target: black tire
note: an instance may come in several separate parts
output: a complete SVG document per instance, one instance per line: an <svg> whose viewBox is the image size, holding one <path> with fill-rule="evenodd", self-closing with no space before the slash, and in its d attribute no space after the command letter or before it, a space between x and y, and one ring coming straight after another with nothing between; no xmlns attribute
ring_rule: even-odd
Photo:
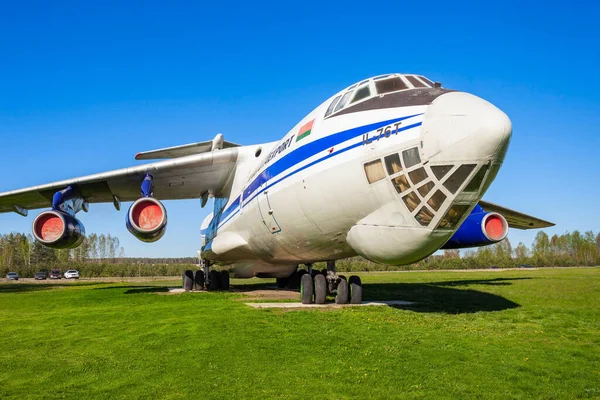
<svg viewBox="0 0 600 400"><path fill-rule="evenodd" d="M354 276L350 276L348 283L349 283L350 293L350 304L360 304L362 301L362 282L358 276L352 275Z"/></svg>
<svg viewBox="0 0 600 400"><path fill-rule="evenodd" d="M323 269L319 272L326 277L327 277L328 273L328 271L325 267L325 269Z"/></svg>
<svg viewBox="0 0 600 400"><path fill-rule="evenodd" d="M196 270L194 274L194 289L197 290L203 290L205 285L205 278L204 271L200 270Z"/></svg>
<svg viewBox="0 0 600 400"><path fill-rule="evenodd" d="M230 286L230 280L229 271L225 270L220 271L219 289L224 291L228 291Z"/></svg>
<svg viewBox="0 0 600 400"><path fill-rule="evenodd" d="M302 304L311 304L313 299L313 281L312 277L308 274L302 274L300 287L301 297Z"/></svg>
<svg viewBox="0 0 600 400"><path fill-rule="evenodd" d="M327 283L324 275L320 274L315 275L314 282L314 286L315 286L314 290L315 304L324 304L326 299L327 289Z"/></svg>
<svg viewBox="0 0 600 400"><path fill-rule="evenodd" d="M286 287L288 283L288 278L276 278L276 282L277 286L278 289L282 289L286 288Z"/></svg>
<svg viewBox="0 0 600 400"><path fill-rule="evenodd" d="M341 279L337 287L337 292L335 300L336 304L347 304L349 299L349 290L348 283L345 279Z"/></svg>
<svg viewBox="0 0 600 400"><path fill-rule="evenodd" d="M207 288L210 290L217 290L219 289L219 285L220 277L219 271L212 269L209 273L209 282Z"/></svg>
<svg viewBox="0 0 600 400"><path fill-rule="evenodd" d="M182 277L183 281L182 285L184 290L187 291L191 291L193 288L194 280L193 271L189 270L185 270Z"/></svg>

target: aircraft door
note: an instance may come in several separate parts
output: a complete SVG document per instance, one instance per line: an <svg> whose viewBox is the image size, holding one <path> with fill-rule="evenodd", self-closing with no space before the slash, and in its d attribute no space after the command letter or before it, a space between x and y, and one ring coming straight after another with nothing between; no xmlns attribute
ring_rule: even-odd
<svg viewBox="0 0 600 400"><path fill-rule="evenodd" d="M281 230L270 204L268 194L268 190L266 190L257 196L258 201L258 205L259 211L262 217L263 222L269 231L273 234L280 232Z"/></svg>

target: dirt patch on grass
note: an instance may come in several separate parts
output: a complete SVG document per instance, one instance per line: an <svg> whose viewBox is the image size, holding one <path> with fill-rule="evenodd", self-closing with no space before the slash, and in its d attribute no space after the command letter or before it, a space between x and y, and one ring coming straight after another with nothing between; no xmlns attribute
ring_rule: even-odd
<svg viewBox="0 0 600 400"><path fill-rule="evenodd" d="M262 289L258 290L237 290L233 289L232 292L237 292L244 295L245 297L236 300L245 302L250 301L275 300L298 300L299 296L299 292L290 290L277 290L273 289L269 290Z"/></svg>

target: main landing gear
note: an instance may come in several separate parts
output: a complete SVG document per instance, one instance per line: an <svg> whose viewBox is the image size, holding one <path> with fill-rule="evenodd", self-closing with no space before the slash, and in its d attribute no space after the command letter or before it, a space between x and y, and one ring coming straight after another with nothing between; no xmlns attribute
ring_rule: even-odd
<svg viewBox="0 0 600 400"><path fill-rule="evenodd" d="M300 287L301 299L303 304L310 304L314 302L316 304L325 304L327 294L334 295L336 304L360 304L362 301L362 284L360 278L354 275L347 280L344 275L338 275L335 270L335 261L327 261L327 268L320 271L316 271L312 269L312 264L307 264L308 270L300 270L296 272L300 277Z"/></svg>
<svg viewBox="0 0 600 400"><path fill-rule="evenodd" d="M214 269L209 269L209 261L202 258L200 266L202 268L196 271L186 270L183 274L183 289L187 291L198 290L222 290L227 291L230 287L230 280L229 271L226 270L218 271Z"/></svg>

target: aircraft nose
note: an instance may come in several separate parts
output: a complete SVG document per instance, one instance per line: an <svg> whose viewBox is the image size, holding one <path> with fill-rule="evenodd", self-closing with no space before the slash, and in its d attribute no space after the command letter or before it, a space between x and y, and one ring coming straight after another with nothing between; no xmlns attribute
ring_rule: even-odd
<svg viewBox="0 0 600 400"><path fill-rule="evenodd" d="M428 108L423 121L423 151L426 159L461 160L487 160L502 161L507 150L512 132L512 123L506 114L492 104L476 96L462 92L450 92L437 97Z"/></svg>

